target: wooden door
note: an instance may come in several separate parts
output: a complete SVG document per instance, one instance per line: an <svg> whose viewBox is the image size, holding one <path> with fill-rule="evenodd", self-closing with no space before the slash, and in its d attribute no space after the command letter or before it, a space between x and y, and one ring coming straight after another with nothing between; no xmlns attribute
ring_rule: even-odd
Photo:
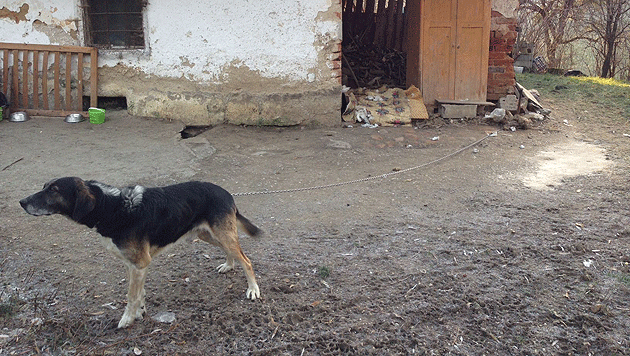
<svg viewBox="0 0 630 356"><path fill-rule="evenodd" d="M459 0L457 6L457 37L455 49L455 68L456 76L454 84L454 100L486 101L487 93L488 61L489 53L489 33L491 9L489 0Z"/></svg>
<svg viewBox="0 0 630 356"><path fill-rule="evenodd" d="M487 93L487 77L489 48L490 0L409 0L409 43L407 72L408 84L417 85L421 89L426 105L434 105L436 99L485 101Z"/></svg>
<svg viewBox="0 0 630 356"><path fill-rule="evenodd" d="M456 58L454 48L457 33L456 20L457 0L423 0L421 20L422 34L420 39L421 53L420 63L421 79L421 88L425 102L430 98L432 103L436 98L454 98L455 64Z"/></svg>

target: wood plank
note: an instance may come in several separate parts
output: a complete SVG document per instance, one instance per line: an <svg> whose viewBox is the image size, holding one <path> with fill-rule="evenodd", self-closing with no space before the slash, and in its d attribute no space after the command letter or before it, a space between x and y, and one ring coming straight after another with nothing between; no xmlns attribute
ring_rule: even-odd
<svg viewBox="0 0 630 356"><path fill-rule="evenodd" d="M55 52L54 71L54 106L55 110L60 110L61 108L60 95L60 61L61 53L59 52Z"/></svg>
<svg viewBox="0 0 630 356"><path fill-rule="evenodd" d="M343 34L344 38L350 38L352 34L353 20L353 14L354 0L344 0L345 7L344 7L342 16L344 24L343 29Z"/></svg>
<svg viewBox="0 0 630 356"><path fill-rule="evenodd" d="M33 76L33 108L37 109L38 107L39 109L39 74L39 51L33 51L33 64L32 68Z"/></svg>
<svg viewBox="0 0 630 356"><path fill-rule="evenodd" d="M2 92L6 95L10 95L8 90L9 86L9 50L4 49L6 50L3 50L3 63Z"/></svg>
<svg viewBox="0 0 630 356"><path fill-rule="evenodd" d="M49 108L48 89L48 62L49 52L44 50L43 54L42 63L42 94L43 106L44 110Z"/></svg>
<svg viewBox="0 0 630 356"><path fill-rule="evenodd" d="M386 0L379 0L378 3L376 18L376 27L375 32L374 39L373 43L381 48L385 43L385 36L387 24L386 7Z"/></svg>
<svg viewBox="0 0 630 356"><path fill-rule="evenodd" d="M90 73L91 71L90 80L90 107L97 107L98 94L97 90L98 72L98 51L96 48L92 48L90 55L91 64L90 69L91 67Z"/></svg>
<svg viewBox="0 0 630 356"><path fill-rule="evenodd" d="M78 55L77 76L77 104L75 108L78 110L82 110L83 102L82 104L83 90L83 53L79 53Z"/></svg>
<svg viewBox="0 0 630 356"><path fill-rule="evenodd" d="M70 114L81 113L87 120L89 116L89 112L85 111L65 110L62 109L58 110L31 109L30 109L25 109L21 111L24 111L31 116L45 116L64 117Z"/></svg>
<svg viewBox="0 0 630 356"><path fill-rule="evenodd" d="M15 105L19 105L19 85L18 62L18 50L13 50L12 52L13 64L13 78L12 92L11 99L10 99L14 106Z"/></svg>
<svg viewBox="0 0 630 356"><path fill-rule="evenodd" d="M388 48L393 48L394 44L395 24L394 20L395 20L395 0L389 0L387 10L387 19L386 32L385 30L386 35L385 46Z"/></svg>
<svg viewBox="0 0 630 356"><path fill-rule="evenodd" d="M404 22L403 13L403 0L397 0L396 6L395 27L394 39L392 48L402 52L402 47L403 33L404 29L403 26Z"/></svg>
<svg viewBox="0 0 630 356"><path fill-rule="evenodd" d="M22 76L22 105L24 108L28 108L28 99L29 97L28 82L29 52L27 51L22 51L22 67L23 71Z"/></svg>
<svg viewBox="0 0 630 356"><path fill-rule="evenodd" d="M474 100L460 100L444 99L436 98L435 101L439 104L460 105L470 105L491 106L495 106L495 104L491 102Z"/></svg>
<svg viewBox="0 0 630 356"><path fill-rule="evenodd" d="M72 71L72 55L71 51L66 53L65 73L65 77L66 95L64 105L64 109L68 110L72 108L72 97L71 93L72 85L71 87L72 75L71 77Z"/></svg>
<svg viewBox="0 0 630 356"><path fill-rule="evenodd" d="M22 51L26 50L31 51L37 50L38 51L42 51L57 52L55 51L63 52L86 53L91 53L94 47L68 46L46 45L29 44L13 43L0 42L0 49L18 50Z"/></svg>
<svg viewBox="0 0 630 356"><path fill-rule="evenodd" d="M371 20L372 20L375 12L375 0L366 0L365 11L366 13L372 15L368 18Z"/></svg>

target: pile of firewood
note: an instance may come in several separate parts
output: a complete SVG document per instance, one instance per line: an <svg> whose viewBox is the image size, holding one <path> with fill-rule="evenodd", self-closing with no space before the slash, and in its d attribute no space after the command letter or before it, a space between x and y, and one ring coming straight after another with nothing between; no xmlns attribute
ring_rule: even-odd
<svg viewBox="0 0 630 356"><path fill-rule="evenodd" d="M378 88L382 86L403 88L406 84L406 54L397 50L384 48L373 45L358 45L354 43L343 47L343 83L347 86L353 88Z"/></svg>

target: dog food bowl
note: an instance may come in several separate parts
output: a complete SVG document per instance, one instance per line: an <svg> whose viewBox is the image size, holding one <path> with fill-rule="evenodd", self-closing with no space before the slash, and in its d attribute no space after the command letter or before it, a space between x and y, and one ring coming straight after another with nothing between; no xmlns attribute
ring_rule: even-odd
<svg viewBox="0 0 630 356"><path fill-rule="evenodd" d="M13 122L24 122L30 119L30 118L26 112L15 112L10 114L10 121Z"/></svg>
<svg viewBox="0 0 630 356"><path fill-rule="evenodd" d="M84 121L85 119L82 114L78 113L74 113L66 116L64 120L67 123L78 123Z"/></svg>

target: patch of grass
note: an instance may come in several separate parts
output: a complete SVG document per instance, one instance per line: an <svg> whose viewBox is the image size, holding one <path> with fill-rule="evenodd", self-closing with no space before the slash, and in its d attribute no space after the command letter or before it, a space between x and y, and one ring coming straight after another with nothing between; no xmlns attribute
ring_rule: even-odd
<svg viewBox="0 0 630 356"><path fill-rule="evenodd" d="M610 113L612 117L619 113L626 118L630 117L630 83L618 80L593 77L567 77L549 74L538 74L525 73L521 74L516 74L516 80L527 89L535 89L539 91L543 97L550 97L557 101L575 105L582 101L593 105L604 113Z"/></svg>
<svg viewBox="0 0 630 356"><path fill-rule="evenodd" d="M320 266L318 270L318 273L321 279L325 279L329 277L331 272L331 270L329 267L325 266Z"/></svg>
<svg viewBox="0 0 630 356"><path fill-rule="evenodd" d="M7 301L0 303L0 319L7 319L12 317L16 314L20 307L20 299L15 296L11 296Z"/></svg>
<svg viewBox="0 0 630 356"><path fill-rule="evenodd" d="M622 273L622 274L616 276L617 280L621 283L627 285L625 286L630 287L630 274L626 273Z"/></svg>
<svg viewBox="0 0 630 356"><path fill-rule="evenodd" d="M621 284L625 286L630 288L630 273L624 272L608 272L607 275L608 278L614 279Z"/></svg>

